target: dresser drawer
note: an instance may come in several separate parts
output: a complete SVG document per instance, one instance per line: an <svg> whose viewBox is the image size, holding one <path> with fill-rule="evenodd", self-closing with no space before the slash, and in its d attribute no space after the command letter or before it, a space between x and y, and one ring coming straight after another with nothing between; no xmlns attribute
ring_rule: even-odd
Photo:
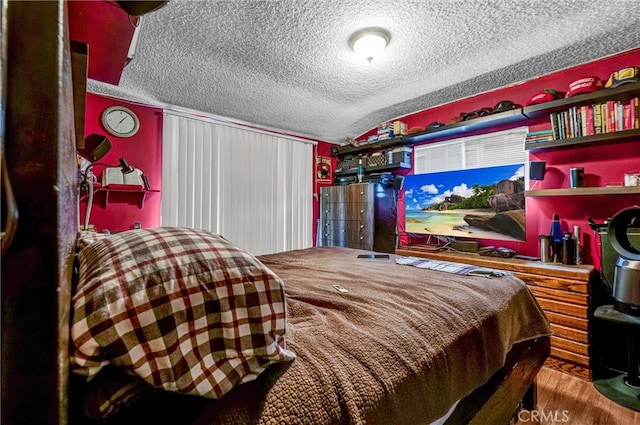
<svg viewBox="0 0 640 425"><path fill-rule="evenodd" d="M367 244L372 245L374 237L374 229L372 223L353 220L328 220L323 223L321 237L328 241L332 241L339 246L348 246L355 247L354 244Z"/></svg>
<svg viewBox="0 0 640 425"><path fill-rule="evenodd" d="M343 246L375 251L392 253L395 249L396 210L394 190L390 187L377 183L343 185L320 188L318 243L324 246Z"/></svg>

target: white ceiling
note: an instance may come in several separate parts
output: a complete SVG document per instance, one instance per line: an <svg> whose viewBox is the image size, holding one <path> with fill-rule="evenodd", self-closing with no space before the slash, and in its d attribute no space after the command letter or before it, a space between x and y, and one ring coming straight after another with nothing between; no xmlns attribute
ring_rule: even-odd
<svg viewBox="0 0 640 425"><path fill-rule="evenodd" d="M143 17L139 43L133 60L124 70L119 87L90 80L89 91L163 107L169 105L230 118L294 134L332 142L342 142L346 136L354 137L387 120L640 46L640 0L611 0L604 2L589 0L433 0L414 1L394 0L325 0L201 1L171 0L166 6ZM349 36L362 27L384 27L391 35L391 41L383 55L369 63L355 55L348 44Z"/></svg>

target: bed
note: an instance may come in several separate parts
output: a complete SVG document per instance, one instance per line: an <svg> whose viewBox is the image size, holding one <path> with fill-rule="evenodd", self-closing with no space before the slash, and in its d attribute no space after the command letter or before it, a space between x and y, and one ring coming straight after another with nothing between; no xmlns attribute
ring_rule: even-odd
<svg viewBox="0 0 640 425"><path fill-rule="evenodd" d="M549 352L549 324L526 285L514 276L476 267L452 265L437 271L403 257L371 258L372 252L336 247L319 247L253 257L218 235L185 227L132 230L108 237L84 234L78 242L78 278L74 289L71 340L70 423L281 424L355 424L508 423Z"/></svg>

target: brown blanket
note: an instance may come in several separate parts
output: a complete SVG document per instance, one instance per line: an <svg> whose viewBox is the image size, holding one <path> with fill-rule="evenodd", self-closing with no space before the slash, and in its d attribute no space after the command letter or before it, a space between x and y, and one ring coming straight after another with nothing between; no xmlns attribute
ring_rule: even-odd
<svg viewBox="0 0 640 425"><path fill-rule="evenodd" d="M260 260L284 280L288 311L287 347L298 355L293 363L273 366L255 381L236 387L223 398L198 407L197 424L426 424L445 414L451 405L482 384L503 365L506 354L515 342L550 334L548 322L535 300L523 282L511 276L489 278L464 276L396 264L392 255L390 259L357 259L357 255L365 252L346 248L324 247L260 256ZM343 286L349 293L342 293L333 288L335 284Z"/></svg>

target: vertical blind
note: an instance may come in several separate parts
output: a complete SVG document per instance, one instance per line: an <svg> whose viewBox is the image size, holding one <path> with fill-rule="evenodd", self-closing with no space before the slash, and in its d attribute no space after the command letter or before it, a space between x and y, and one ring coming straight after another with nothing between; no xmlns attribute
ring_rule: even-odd
<svg viewBox="0 0 640 425"><path fill-rule="evenodd" d="M528 176L528 156L524 148L524 143L528 128L523 126L513 129L430 144L414 147L414 173L419 174L478 168L525 163L525 176Z"/></svg>
<svg viewBox="0 0 640 425"><path fill-rule="evenodd" d="M313 144L299 140L165 112L163 128L163 165L161 222L163 226L183 226L207 230L222 235L236 245L255 255L312 247L312 196Z"/></svg>

